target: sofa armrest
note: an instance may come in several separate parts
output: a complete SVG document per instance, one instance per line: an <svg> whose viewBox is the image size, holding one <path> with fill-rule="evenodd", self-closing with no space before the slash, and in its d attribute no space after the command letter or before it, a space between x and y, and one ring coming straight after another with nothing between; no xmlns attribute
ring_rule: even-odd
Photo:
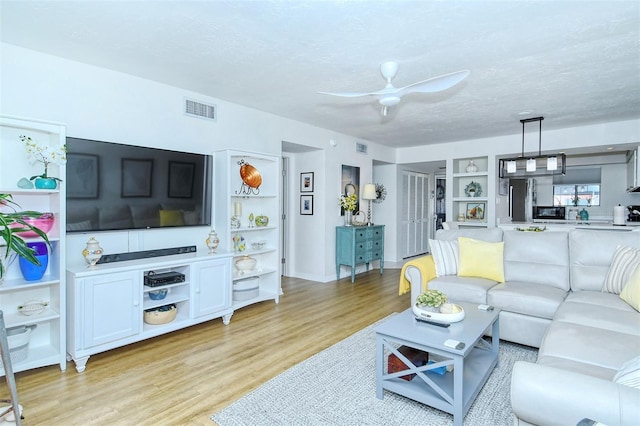
<svg viewBox="0 0 640 426"><path fill-rule="evenodd" d="M547 424L576 424L586 417L608 425L640 425L640 389L634 388L591 376L548 366L518 360L514 365L511 382L511 403L513 412L517 418L527 423L540 425Z"/></svg>
<svg viewBox="0 0 640 426"><path fill-rule="evenodd" d="M416 299L427 287L427 282L436 277L435 266L432 255L425 255L407 262L403 267L401 274L400 294L403 294L402 288L407 286L403 282L408 282L410 286L411 296L411 303L413 303Z"/></svg>

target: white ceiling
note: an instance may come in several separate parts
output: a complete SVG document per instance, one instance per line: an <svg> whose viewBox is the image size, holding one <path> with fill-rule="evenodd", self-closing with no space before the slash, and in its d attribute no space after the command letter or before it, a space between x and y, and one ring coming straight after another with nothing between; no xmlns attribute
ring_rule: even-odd
<svg viewBox="0 0 640 426"><path fill-rule="evenodd" d="M429 1L141 1L57 1L1 0L1 41L154 80L390 146L409 146L520 133L520 119L544 115L544 130L640 117L640 1L570 1L473 1L469 0ZM320 95L317 91L369 91L381 89L385 83L379 72L379 63L394 59L401 65L394 83L397 87L465 68L472 74L457 87L435 94L410 94L386 118L381 117L379 104L372 98L347 99Z"/></svg>

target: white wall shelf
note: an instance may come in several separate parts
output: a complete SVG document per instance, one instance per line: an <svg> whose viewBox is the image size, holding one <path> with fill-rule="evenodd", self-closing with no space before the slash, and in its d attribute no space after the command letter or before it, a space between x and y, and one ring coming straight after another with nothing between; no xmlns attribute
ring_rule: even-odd
<svg viewBox="0 0 640 426"><path fill-rule="evenodd" d="M20 179L42 174L44 167L41 163L29 164L26 149L19 139L20 134L29 136L37 142L55 147L63 146L66 141L66 128L61 124L6 116L0 116L0 193L11 194L21 210L31 210L54 213L55 219L53 227L47 234L50 242L48 266L43 277L36 281L26 281L21 274L17 257L8 265L6 278L0 288L0 307L4 314L6 328L36 325L31 333L28 348L28 354L25 360L13 363L13 370L17 372L45 366L58 364L61 370L66 370L66 304L65 297L66 289L64 269L65 261L65 225L66 221L65 200L65 167L51 164L48 171L50 175L63 180L56 190L26 189L18 187L17 183ZM33 300L47 302L48 306L42 313L28 316L18 312L18 306ZM38 238L23 238L28 242L43 241ZM0 250L0 255L4 256L4 250ZM1 368L0 373L5 374Z"/></svg>
<svg viewBox="0 0 640 426"><path fill-rule="evenodd" d="M280 160L278 156L242 151L227 150L216 152L215 183L216 192L215 221L220 241L220 249L233 252L234 262L232 279L234 282L252 277L259 277L259 291L257 296L248 300L233 301L233 309L239 309L251 304L267 300L273 300L278 303L281 292L280 277L280 167ZM257 193L244 194L242 190L243 186L240 170L242 160L256 168L263 179ZM244 256L249 256L256 259L257 263L253 271L240 272L235 266L235 262ZM250 226L249 214L267 216L269 221L267 226ZM230 225L238 203L241 207L240 221L242 226L235 228ZM244 239L245 249L241 251L234 247L233 236L240 236ZM252 243L265 242L264 248L252 249Z"/></svg>

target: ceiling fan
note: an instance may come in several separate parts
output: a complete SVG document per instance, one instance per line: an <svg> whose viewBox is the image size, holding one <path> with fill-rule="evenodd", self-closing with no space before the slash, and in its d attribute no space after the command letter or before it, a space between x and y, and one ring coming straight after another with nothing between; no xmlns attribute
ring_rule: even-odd
<svg viewBox="0 0 640 426"><path fill-rule="evenodd" d="M388 115L389 108L398 104L403 96L410 93L433 93L445 90L456 85L467 77L471 71L464 70L442 75L435 77L399 88L393 87L392 80L396 76L398 69L398 63L393 61L388 61L381 64L380 69L381 74L386 79L387 84L383 89L372 92L318 92L316 93L335 96L353 98L358 97L371 96L376 97L382 108L380 113L384 116Z"/></svg>

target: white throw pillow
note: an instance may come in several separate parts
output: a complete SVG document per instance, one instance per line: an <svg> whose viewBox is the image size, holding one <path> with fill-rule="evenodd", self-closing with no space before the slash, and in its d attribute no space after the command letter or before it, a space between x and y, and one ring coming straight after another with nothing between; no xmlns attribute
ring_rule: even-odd
<svg viewBox="0 0 640 426"><path fill-rule="evenodd" d="M432 256L433 257L437 276L457 275L458 265L458 242L455 240L437 240L429 239L429 243Z"/></svg>
<svg viewBox="0 0 640 426"><path fill-rule="evenodd" d="M616 294L620 294L633 273L640 263L640 250L635 248L624 246L618 246L614 255L603 286L602 291Z"/></svg>
<svg viewBox="0 0 640 426"><path fill-rule="evenodd" d="M640 355L624 363L617 373L614 377L613 381L618 384L622 384L628 386L640 389Z"/></svg>

